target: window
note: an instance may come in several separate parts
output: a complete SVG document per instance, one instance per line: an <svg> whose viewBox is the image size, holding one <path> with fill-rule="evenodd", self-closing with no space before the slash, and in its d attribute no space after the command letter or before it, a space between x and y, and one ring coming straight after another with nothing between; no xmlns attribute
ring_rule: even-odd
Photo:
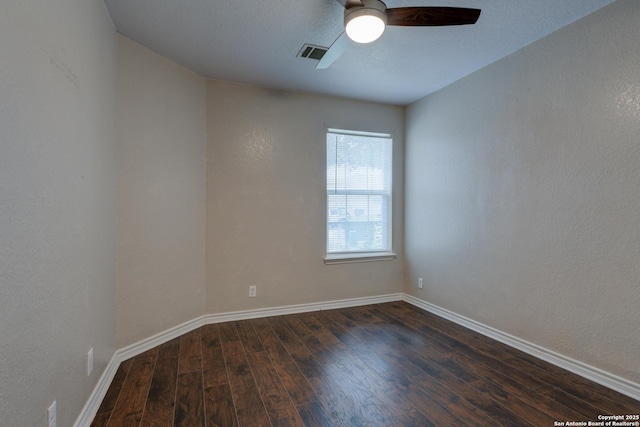
<svg viewBox="0 0 640 427"><path fill-rule="evenodd" d="M327 235L326 261L332 262L383 259L391 259L395 257L391 252L392 155L392 140L391 135L328 129L327 136L326 182L327 194Z"/></svg>

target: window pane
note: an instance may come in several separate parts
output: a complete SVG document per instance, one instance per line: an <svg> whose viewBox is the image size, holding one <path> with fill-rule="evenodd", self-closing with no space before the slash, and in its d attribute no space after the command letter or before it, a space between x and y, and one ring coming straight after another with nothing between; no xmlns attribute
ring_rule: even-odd
<svg viewBox="0 0 640 427"><path fill-rule="evenodd" d="M329 131L327 135L327 168L326 172L327 196L327 252L347 252L390 251L391 214L390 210L391 188L391 165L392 141L389 135L341 133L337 131Z"/></svg>

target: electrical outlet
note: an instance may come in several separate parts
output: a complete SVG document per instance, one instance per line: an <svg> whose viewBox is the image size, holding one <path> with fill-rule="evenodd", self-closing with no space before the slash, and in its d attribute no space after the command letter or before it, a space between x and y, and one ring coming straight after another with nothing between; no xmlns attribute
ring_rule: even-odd
<svg viewBox="0 0 640 427"><path fill-rule="evenodd" d="M256 286L250 286L249 289L249 297L256 297Z"/></svg>
<svg viewBox="0 0 640 427"><path fill-rule="evenodd" d="M418 287L419 289L423 289L423 278L419 277L418 280Z"/></svg>
<svg viewBox="0 0 640 427"><path fill-rule="evenodd" d="M56 401L54 400L52 404L50 406L47 411L48 427L56 427L57 423L56 418Z"/></svg>
<svg viewBox="0 0 640 427"><path fill-rule="evenodd" d="M91 374L93 370L93 348L92 348L88 351L87 356L87 376L91 375Z"/></svg>

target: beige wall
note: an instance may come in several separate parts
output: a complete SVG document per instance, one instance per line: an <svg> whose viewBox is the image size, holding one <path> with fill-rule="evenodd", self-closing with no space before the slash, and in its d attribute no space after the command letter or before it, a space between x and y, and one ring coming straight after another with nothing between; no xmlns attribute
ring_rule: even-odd
<svg viewBox="0 0 640 427"><path fill-rule="evenodd" d="M410 106L407 111L406 176L406 292L457 313L630 380L640 383L640 287L640 102L640 1L621 0ZM425 277L424 292L416 289L417 276Z"/></svg>
<svg viewBox="0 0 640 427"><path fill-rule="evenodd" d="M0 424L7 426L46 426L46 408L57 399L57 426L70 426L77 417L115 349L115 263L116 241L115 128L116 40L111 22L100 0L52 2L23 0L0 2ZM89 378L86 374L87 351L93 347L95 352L94 373Z"/></svg>
<svg viewBox="0 0 640 427"><path fill-rule="evenodd" d="M207 96L207 314L386 294L401 292L401 264L400 260L340 265L324 265L323 260L325 248L325 181L326 131L327 127L390 133L394 135L394 191L394 250L402 250L402 188L403 108L302 94L297 94L210 80ZM248 298L249 285L257 285L257 298Z"/></svg>
<svg viewBox="0 0 640 427"><path fill-rule="evenodd" d="M206 83L203 78L154 53L128 38L118 35L117 169L118 173L117 332L117 343L120 348L204 315L205 297L205 227Z"/></svg>

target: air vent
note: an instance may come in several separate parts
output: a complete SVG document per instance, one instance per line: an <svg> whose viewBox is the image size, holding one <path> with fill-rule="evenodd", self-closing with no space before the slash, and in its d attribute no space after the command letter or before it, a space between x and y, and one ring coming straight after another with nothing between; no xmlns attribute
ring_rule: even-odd
<svg viewBox="0 0 640 427"><path fill-rule="evenodd" d="M304 44L297 56L303 58L307 58L311 59L320 60L324 55L327 52L328 48L326 47L317 46L308 44Z"/></svg>

